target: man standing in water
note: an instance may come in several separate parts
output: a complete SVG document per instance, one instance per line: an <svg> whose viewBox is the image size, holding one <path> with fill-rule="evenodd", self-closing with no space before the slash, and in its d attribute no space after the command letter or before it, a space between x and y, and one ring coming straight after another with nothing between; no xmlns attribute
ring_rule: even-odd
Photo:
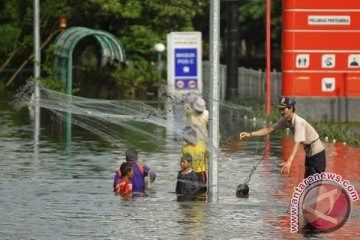
<svg viewBox="0 0 360 240"><path fill-rule="evenodd" d="M270 127L265 128L252 132L240 132L240 140L255 136L262 136L267 135L276 130L290 128L290 129L294 136L294 145L291 153L286 162L280 164L281 168L280 172L287 174L290 172L291 164L301 144L303 145L306 154L305 161L305 178L314 174L324 172L326 167L326 156L324 147L319 138L319 136L315 129L305 120L296 114L295 113L295 102L293 99L286 97L282 97L278 106L282 116L282 118Z"/></svg>
<svg viewBox="0 0 360 240"><path fill-rule="evenodd" d="M138 161L138 153L135 149L131 148L129 148L126 152L126 161L127 165L132 167L133 171L133 176L131 176L132 186L132 192L135 193L144 193L145 191L145 176L149 176L149 181L154 182L156 177L156 173L155 172L150 170L150 169L147 165L143 164ZM115 173L113 186L113 190L115 193L116 189L116 185L121 178L122 178L124 173L122 171L121 166Z"/></svg>
<svg viewBox="0 0 360 240"><path fill-rule="evenodd" d="M196 130L197 136L199 139L204 140L206 141L208 137L208 123L209 113L207 109L206 108L206 103L204 99L200 97L197 97L192 104L191 107L187 104L184 104L185 114L185 122L186 126L190 126L194 128Z"/></svg>

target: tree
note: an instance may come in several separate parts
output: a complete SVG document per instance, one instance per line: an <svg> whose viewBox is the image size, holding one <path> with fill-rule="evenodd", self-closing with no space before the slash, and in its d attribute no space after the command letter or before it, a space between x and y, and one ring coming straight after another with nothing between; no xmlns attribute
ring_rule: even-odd
<svg viewBox="0 0 360 240"><path fill-rule="evenodd" d="M156 0L152 1L134 0L85 0L81 1L65 0L61 1L55 0L42 0L40 13L41 19L41 39L43 43L50 35L59 30L58 22L60 17L65 16L68 20L68 27L77 26L82 26L94 29L100 29L111 33L120 39L125 49L128 62L128 66L119 68L114 74L108 73L121 85L126 81L129 85L135 78L136 86L158 81L155 72L156 53L153 48L154 44L160 42L166 43L166 34L175 31L202 31L204 46L208 46L209 32L209 0ZM3 0L0 4L0 61L0 66L16 68L22 64L33 53L33 0ZM247 49L254 49L248 51L248 55L263 55L264 51L265 31L265 1L255 0L245 2L241 1L239 12L240 38L246 40L247 45ZM273 31L273 46L276 48L281 38L281 1L273 1L272 27ZM49 45L45 46L42 52L43 63L48 65L41 68L51 70L51 58L43 55L51 53L51 40ZM221 29L226 29L226 24L224 16L221 21ZM86 50L86 46L79 46L78 52ZM25 66L32 69L32 64L30 60ZM222 16L226 14L222 4ZM206 48L203 55L207 58ZM224 38L223 31L220 38ZM49 59L46 63L44 59Z"/></svg>
<svg viewBox="0 0 360 240"><path fill-rule="evenodd" d="M2 7L0 10L1 21L0 28L0 33L3 36L0 40L0 59L4 59L1 62L0 73L7 67L14 67L19 66L23 67L29 64L32 58L33 48L33 1L22 1L20 0L16 1L6 0L1 3ZM55 0L49 0L45 1L41 1L41 6L42 12L40 21L41 23L41 32L43 41L50 40L49 37L55 36L54 32L58 27L58 17L65 13L67 8L63 5Z"/></svg>
<svg viewBox="0 0 360 240"><path fill-rule="evenodd" d="M240 32L239 36L240 40L244 40L246 44L246 58L259 56L264 57L265 55L265 48L266 30L266 1L262 0L253 0L251 1L240 1L239 16ZM282 32L281 23L282 23L281 19L282 7L281 8L282 1L271 1L271 41L273 52L273 56L279 58L281 47L281 30Z"/></svg>

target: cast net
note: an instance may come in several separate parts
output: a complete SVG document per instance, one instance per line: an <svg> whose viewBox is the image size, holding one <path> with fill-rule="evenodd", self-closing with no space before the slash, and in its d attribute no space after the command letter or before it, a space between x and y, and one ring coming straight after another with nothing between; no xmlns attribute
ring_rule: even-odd
<svg viewBox="0 0 360 240"><path fill-rule="evenodd" d="M40 84L39 85L40 97L38 101L42 109L50 112L63 122L69 122L73 125L78 126L96 135L117 147L122 146L125 141L138 141L145 144L147 142L162 147L166 146L168 141L175 141L175 145L181 146L184 142L185 134L183 130L185 126L183 119L185 113L184 104L189 104L198 96L192 92L185 93L181 96L171 95L166 91L167 87L160 88L159 93L159 100L155 105L146 103L142 101L128 100L118 100L92 99L76 96L72 96L52 90ZM239 139L239 132L252 127L251 124L262 124L262 121L251 119L254 114L252 109L226 101L212 98L207 94L201 95L205 100L208 107L211 101L218 101L219 109L219 126L220 146L218 149L208 143L206 147L209 152L216 152L219 159L223 159L233 152L235 152L241 148L242 143ZM22 87L15 96L12 104L17 110L27 106L31 111L37 102L34 97L34 91L35 87L34 83L29 83ZM256 152L259 147L259 142L251 142L248 144L253 144ZM247 179L246 182L250 181L251 174ZM262 154L254 152L260 156Z"/></svg>

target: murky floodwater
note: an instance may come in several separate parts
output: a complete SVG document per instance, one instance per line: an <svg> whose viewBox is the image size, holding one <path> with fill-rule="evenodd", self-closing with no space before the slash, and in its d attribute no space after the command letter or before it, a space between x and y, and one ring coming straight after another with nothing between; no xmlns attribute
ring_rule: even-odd
<svg viewBox="0 0 360 240"><path fill-rule="evenodd" d="M289 176L280 175L277 165L289 155L291 138L276 136L271 137L271 145L266 147L263 139L253 139L240 147L235 144L223 148L224 158L219 161L218 197L209 202L177 202L174 192L181 148L178 142L173 140L174 136L166 135L166 144L161 147L146 146L140 141L137 146L140 151L140 160L157 172L157 178L152 188L145 197L128 200L114 195L112 191L113 174L123 159L124 152L128 147L126 140L118 150L93 135L79 129L75 130L70 153L63 133L49 123L42 123L40 142L38 146L34 148L33 133L33 124L29 118L27 111L14 112L5 99L0 104L0 215L0 239L281 239L292 238L341 239L360 238L360 220L359 201L354 202L352 216L343 227L335 232L310 236L290 233L287 209L293 187L303 178L303 153L299 154L294 162L293 170ZM327 144L328 164L328 171L334 171L350 181L356 188L360 190L360 150L346 147L341 144ZM248 176L254 166L264 154L264 149L269 149L264 158L257 168L250 181L250 198L241 200L235 196L236 186Z"/></svg>

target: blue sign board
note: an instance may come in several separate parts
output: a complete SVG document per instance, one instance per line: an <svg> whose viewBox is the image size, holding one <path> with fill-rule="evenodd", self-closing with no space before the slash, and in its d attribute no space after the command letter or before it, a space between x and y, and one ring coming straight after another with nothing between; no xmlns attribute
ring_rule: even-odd
<svg viewBox="0 0 360 240"><path fill-rule="evenodd" d="M202 43L201 32L172 32L167 35L167 80L169 93L173 94L179 97L184 96L184 94L193 93L201 94L203 89L202 85Z"/></svg>
<svg viewBox="0 0 360 240"><path fill-rule="evenodd" d="M175 48L175 77L196 77L198 73L197 72L197 49L195 48Z"/></svg>

